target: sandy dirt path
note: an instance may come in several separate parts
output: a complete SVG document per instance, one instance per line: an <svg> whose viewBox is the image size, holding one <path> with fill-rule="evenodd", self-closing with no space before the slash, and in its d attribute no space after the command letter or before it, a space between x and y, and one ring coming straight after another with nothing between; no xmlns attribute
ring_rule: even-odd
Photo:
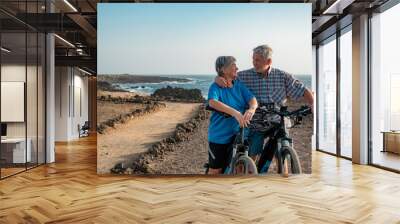
<svg viewBox="0 0 400 224"><path fill-rule="evenodd" d="M175 129L176 125L187 121L191 118L200 104L192 103L178 103L166 102L166 107L160 111L141 117L133 119L124 124L117 124L115 129L109 128L105 134L99 134L97 139L98 145L97 149L98 151L98 173L109 173L111 168L118 162L127 162L131 161L140 153L144 152L149 149L151 145L171 135Z"/></svg>

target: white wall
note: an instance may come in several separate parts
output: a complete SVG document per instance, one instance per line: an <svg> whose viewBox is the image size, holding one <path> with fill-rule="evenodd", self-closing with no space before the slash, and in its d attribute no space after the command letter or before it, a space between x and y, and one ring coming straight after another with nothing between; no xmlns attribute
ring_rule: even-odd
<svg viewBox="0 0 400 224"><path fill-rule="evenodd" d="M311 72L312 78L312 88L311 86L314 96L314 105L317 105L316 83L316 65L317 61L316 54L316 47L314 44L312 47L312 74ZM316 150L316 108L313 108L314 112L313 113L313 127L312 144L312 150Z"/></svg>
<svg viewBox="0 0 400 224"><path fill-rule="evenodd" d="M36 130L36 122L37 118L36 109L37 105L36 86L37 81L30 77L32 74L36 74L36 66L29 66L25 67L25 65L11 64L3 64L1 67L1 81L5 82L9 81L13 82L17 81L18 82L26 82L25 78L27 71L28 73L27 102L27 111L28 131L31 129ZM25 122L7 122L7 133L9 137L25 137ZM9 108L2 108L2 110L6 110ZM28 137L32 137L29 136L30 132L28 132ZM35 113L31 112L34 111ZM36 138L36 131L35 135Z"/></svg>
<svg viewBox="0 0 400 224"><path fill-rule="evenodd" d="M352 162L359 164L367 164L368 160L368 56L368 41L367 37L368 29L368 15L365 14L353 19L352 28L352 97Z"/></svg>
<svg viewBox="0 0 400 224"><path fill-rule="evenodd" d="M46 80L45 78L46 86L46 131L46 163L55 162L55 143L54 145L55 139L55 45L54 34L50 33L46 35ZM46 1L46 5L50 12L54 10L54 8L50 2L51 1Z"/></svg>
<svg viewBox="0 0 400 224"><path fill-rule="evenodd" d="M68 121L69 113L68 109L69 105L68 104L69 96L68 94L69 90L68 90L70 82L70 78L68 74L68 67L56 67L55 70L55 141L68 141L68 136L69 128Z"/></svg>
<svg viewBox="0 0 400 224"><path fill-rule="evenodd" d="M1 68L1 81L16 81L25 82L26 69L25 64L23 65L14 64L12 65L2 65ZM7 122L7 136L10 137L25 137L25 122ZM1 108L1 110L7 110L7 108Z"/></svg>
<svg viewBox="0 0 400 224"><path fill-rule="evenodd" d="M24 138L25 134L29 140L32 153L32 161L35 162L37 158L39 163L44 163L45 156L44 155L45 146L44 137L45 132L44 128L45 124L43 109L44 111L44 83L43 81L44 75L40 66L39 67L22 64L12 63L14 64L2 64L1 69L1 82L24 82L26 85L26 107L24 102L20 112L25 113L26 111L26 120L19 122L5 122L7 125L7 138ZM8 107L1 108L2 112L11 113L15 113L15 111L6 111L14 109ZM20 90L21 94L23 94L25 90ZM2 95L2 98L7 96Z"/></svg>
<svg viewBox="0 0 400 224"><path fill-rule="evenodd" d="M75 68L74 73L75 73L74 78L74 84L73 82L74 88L73 96L74 101L75 102L70 105L74 105L74 108L72 108L72 118L71 122L72 130L71 134L75 137L79 137L78 128L77 129L78 124L83 125L85 121L88 121L88 77L84 77L80 75L83 73L79 73L79 75L76 75L77 70Z"/></svg>
<svg viewBox="0 0 400 224"><path fill-rule="evenodd" d="M78 125L83 125L88 119L88 78L81 72L78 69L70 67L56 67L56 80L55 84L56 88L55 95L55 141L67 141L79 138Z"/></svg>

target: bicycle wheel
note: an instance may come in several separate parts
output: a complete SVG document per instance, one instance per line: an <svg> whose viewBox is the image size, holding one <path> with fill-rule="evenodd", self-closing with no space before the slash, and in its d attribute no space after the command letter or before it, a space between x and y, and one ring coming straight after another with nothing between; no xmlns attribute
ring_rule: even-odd
<svg viewBox="0 0 400 224"><path fill-rule="evenodd" d="M282 174L284 174L285 164L286 162L286 166L289 167L288 165L290 164L290 171L288 167L288 173L296 174L300 174L302 173L301 166L298 155L294 149L290 147L283 147L281 150L282 154L281 157L282 161L281 162L282 170Z"/></svg>
<svg viewBox="0 0 400 224"><path fill-rule="evenodd" d="M250 157L246 156L240 156L234 163L233 167L232 172L234 175L256 175L258 174L257 167L254 162Z"/></svg>

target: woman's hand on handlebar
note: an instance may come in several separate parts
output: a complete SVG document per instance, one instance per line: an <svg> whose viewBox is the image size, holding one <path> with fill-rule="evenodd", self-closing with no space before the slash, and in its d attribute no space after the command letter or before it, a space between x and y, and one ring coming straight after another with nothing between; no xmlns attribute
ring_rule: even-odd
<svg viewBox="0 0 400 224"><path fill-rule="evenodd" d="M247 124L245 120L244 115L243 115L238 111L236 111L233 116L238 122L241 128L242 127L247 127Z"/></svg>
<svg viewBox="0 0 400 224"><path fill-rule="evenodd" d="M255 111L256 109L251 108L247 110L246 111L244 115L244 119L246 124L246 128L250 123L250 122L252 119L255 113Z"/></svg>

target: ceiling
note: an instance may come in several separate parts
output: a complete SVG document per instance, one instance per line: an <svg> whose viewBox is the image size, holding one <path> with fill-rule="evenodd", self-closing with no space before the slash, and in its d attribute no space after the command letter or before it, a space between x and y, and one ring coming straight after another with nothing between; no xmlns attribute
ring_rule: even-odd
<svg viewBox="0 0 400 224"><path fill-rule="evenodd" d="M0 5L0 19L2 32L9 33L15 33L23 31L27 28L32 31L47 32L55 32L60 38L55 38L56 50L56 65L62 65L79 66L96 73L97 41L97 16L96 7L97 3L124 3L129 2L133 3L138 2L144 3L151 2L161 3L170 2L182 3L187 2L209 2L244 3L250 2L255 3L312 3L312 35L314 44L335 32L339 20L341 20L340 26L346 26L347 23L351 23L351 18L361 13L378 7L389 0L266 0L255 0L207 1L195 0L191 1L143 0L127 0L123 1L113 0L47 0L47 6L45 0L31 0L26 1L10 0L1 0ZM14 39L19 41L18 37ZM63 39L70 43L66 43Z"/></svg>

